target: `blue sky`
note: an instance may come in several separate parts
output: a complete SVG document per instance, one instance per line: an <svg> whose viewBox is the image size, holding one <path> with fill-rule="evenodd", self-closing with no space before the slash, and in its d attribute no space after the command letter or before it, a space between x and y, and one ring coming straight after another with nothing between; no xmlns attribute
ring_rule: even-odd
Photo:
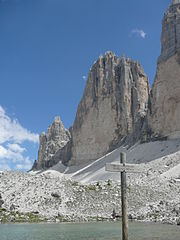
<svg viewBox="0 0 180 240"><path fill-rule="evenodd" d="M98 56L108 50L115 52L119 56L123 54L141 63L152 84L155 75L157 59L160 53L161 22L165 11L171 1L167 0L65 0L0 0L0 107L0 168L19 169L28 169L33 159L37 158L38 144L38 135L48 127L56 115L60 115L65 127L69 128L73 122L78 104L82 96L88 74L89 69ZM17 138L21 134L22 138Z"/></svg>

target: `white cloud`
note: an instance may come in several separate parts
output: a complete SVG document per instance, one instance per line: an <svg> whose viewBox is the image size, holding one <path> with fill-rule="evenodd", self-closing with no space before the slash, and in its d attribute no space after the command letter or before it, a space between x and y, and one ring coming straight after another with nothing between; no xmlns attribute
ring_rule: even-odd
<svg viewBox="0 0 180 240"><path fill-rule="evenodd" d="M4 163L0 163L0 171L6 170L10 170L10 166L8 164Z"/></svg>
<svg viewBox="0 0 180 240"><path fill-rule="evenodd" d="M84 79L82 80L86 81L87 77L85 75L81 77Z"/></svg>
<svg viewBox="0 0 180 240"><path fill-rule="evenodd" d="M25 151L27 154L27 151L25 147L23 147L23 143L27 141L30 142L34 143L38 143L39 142L39 138L38 134L33 133L28 130L21 125L18 121L17 119L11 119L6 113L3 107L1 105L0 108L0 170L4 170L5 169L9 170L11 165L16 164L16 169L21 169L25 170L30 169L32 164L29 158L30 157L24 156Z"/></svg>
<svg viewBox="0 0 180 240"><path fill-rule="evenodd" d="M3 146L0 145L0 159L4 158L5 155L6 157L7 152L7 148L6 150Z"/></svg>
<svg viewBox="0 0 180 240"><path fill-rule="evenodd" d="M147 34L142 30L138 29L133 29L131 32L131 36L134 35L135 35L144 39L145 39Z"/></svg>
<svg viewBox="0 0 180 240"><path fill-rule="evenodd" d="M23 164L17 164L15 168L18 170L30 170L32 166L32 164L29 158L27 157L24 162Z"/></svg>
<svg viewBox="0 0 180 240"><path fill-rule="evenodd" d="M17 119L9 119L11 118L7 116L5 111L0 105L0 144L10 141L12 141L16 143L21 143L25 141L29 141L31 142L38 143L39 139L39 138L38 134L31 133L30 131L21 126Z"/></svg>
<svg viewBox="0 0 180 240"><path fill-rule="evenodd" d="M13 144L8 143L10 144L7 145L9 149L17 153L19 152L20 153L24 153L22 152L26 151L26 149L15 143Z"/></svg>
<svg viewBox="0 0 180 240"><path fill-rule="evenodd" d="M7 144L7 146L1 146L0 144L0 160L6 160L10 161L14 163L19 162L23 162L24 159L23 154L23 153L26 149L16 144Z"/></svg>

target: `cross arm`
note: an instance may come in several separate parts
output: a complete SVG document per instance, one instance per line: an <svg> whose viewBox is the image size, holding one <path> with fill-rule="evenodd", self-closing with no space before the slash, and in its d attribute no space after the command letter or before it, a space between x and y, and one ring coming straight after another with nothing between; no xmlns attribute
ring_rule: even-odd
<svg viewBox="0 0 180 240"><path fill-rule="evenodd" d="M111 172L120 172L135 173L141 173L143 172L140 168L138 164L125 164L127 165L119 164L113 164L107 163L105 167L106 171Z"/></svg>

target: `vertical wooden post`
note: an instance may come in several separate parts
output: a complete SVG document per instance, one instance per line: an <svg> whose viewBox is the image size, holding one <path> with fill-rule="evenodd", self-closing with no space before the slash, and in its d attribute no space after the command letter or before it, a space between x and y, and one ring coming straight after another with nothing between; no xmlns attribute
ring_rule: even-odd
<svg viewBox="0 0 180 240"><path fill-rule="evenodd" d="M121 173L121 194L122 210L122 240L128 240L128 224L127 207L127 196L126 179L126 172L124 171L122 172ZM121 165L122 163L125 167L126 161L126 153L122 153L124 152L120 153L120 159Z"/></svg>

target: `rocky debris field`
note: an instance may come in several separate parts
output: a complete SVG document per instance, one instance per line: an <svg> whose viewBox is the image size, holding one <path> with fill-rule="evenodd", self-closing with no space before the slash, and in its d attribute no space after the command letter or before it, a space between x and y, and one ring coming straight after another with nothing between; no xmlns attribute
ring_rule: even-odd
<svg viewBox="0 0 180 240"><path fill-rule="evenodd" d="M0 219L1 223L12 222L39 222L43 221L54 222L62 222L66 221L71 222L112 220L113 208L117 215L121 216L120 201L120 182L108 180L85 184L66 178L57 172L53 171L49 171L40 174L36 174L19 172L0 172ZM128 206L129 219L144 221L156 221L164 223L180 224L180 152L175 153L150 162L146 164L139 164L139 168L143 171L141 174L128 174L127 180Z"/></svg>

